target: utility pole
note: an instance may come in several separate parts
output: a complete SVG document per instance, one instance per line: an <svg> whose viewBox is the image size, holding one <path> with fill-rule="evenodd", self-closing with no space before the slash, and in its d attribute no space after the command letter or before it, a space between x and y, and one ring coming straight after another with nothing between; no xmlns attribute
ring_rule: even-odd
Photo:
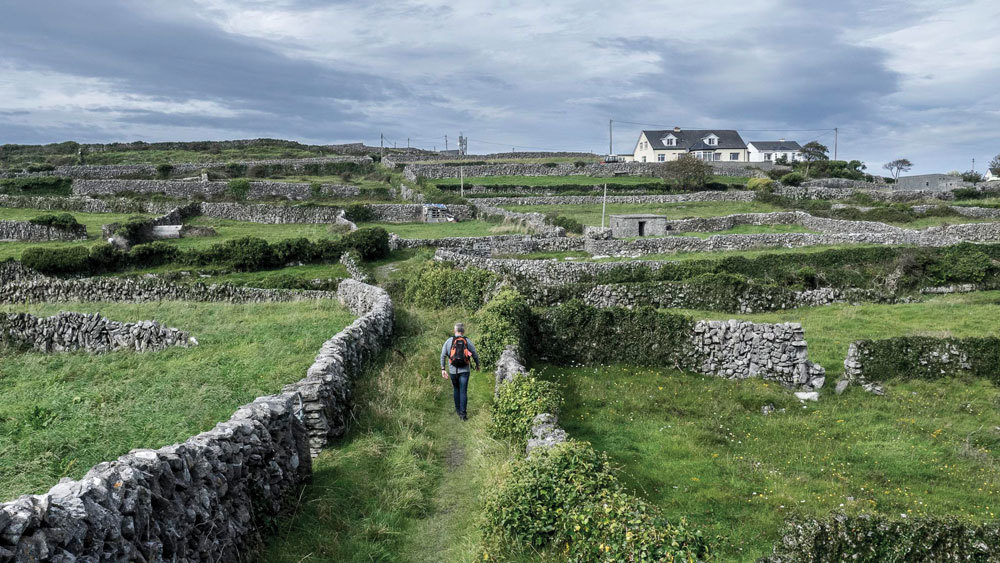
<svg viewBox="0 0 1000 563"><path fill-rule="evenodd" d="M380 131L380 159L381 159L384 153L384 136Z"/></svg>
<svg viewBox="0 0 1000 563"><path fill-rule="evenodd" d="M445 151L449 150L448 149L448 138L446 134L444 138L445 140Z"/></svg>
<svg viewBox="0 0 1000 563"><path fill-rule="evenodd" d="M605 227L605 215L606 209L607 187L607 182L604 185L604 193L602 205L602 219L601 228L604 229Z"/></svg>
<svg viewBox="0 0 1000 563"><path fill-rule="evenodd" d="M972 167L971 171L974 172L975 172L975 158L972 158Z"/></svg>
<svg viewBox="0 0 1000 563"><path fill-rule="evenodd" d="M609 149L608 156L614 155L613 148L613 120L609 119Z"/></svg>
<svg viewBox="0 0 1000 563"><path fill-rule="evenodd" d="M835 139L834 156L834 160L838 160L838 146L839 128L834 128L835 134Z"/></svg>
<svg viewBox="0 0 1000 563"><path fill-rule="evenodd" d="M464 198L464 166L460 166L460 197Z"/></svg>
<svg viewBox="0 0 1000 563"><path fill-rule="evenodd" d="M408 136L407 141L407 149L411 148L410 147L410 139Z"/></svg>

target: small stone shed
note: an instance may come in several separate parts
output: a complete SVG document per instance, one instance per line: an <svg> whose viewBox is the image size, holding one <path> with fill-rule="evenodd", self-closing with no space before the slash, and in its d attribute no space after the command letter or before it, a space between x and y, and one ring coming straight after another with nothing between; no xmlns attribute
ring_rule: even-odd
<svg viewBox="0 0 1000 563"><path fill-rule="evenodd" d="M667 216L650 214L626 214L622 215L611 215L610 220L611 233L613 238L621 238L647 236L662 236L668 234L669 229Z"/></svg>

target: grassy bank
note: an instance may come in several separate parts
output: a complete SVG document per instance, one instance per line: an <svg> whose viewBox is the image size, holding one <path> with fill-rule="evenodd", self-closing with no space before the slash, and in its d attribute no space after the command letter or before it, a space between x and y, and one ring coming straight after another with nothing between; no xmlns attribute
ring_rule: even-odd
<svg viewBox="0 0 1000 563"><path fill-rule="evenodd" d="M887 396L881 398L853 388L841 396L825 395L819 403L799 404L785 388L758 380L734 381L661 370L611 366L602 368L545 368L544 375L564 383L566 402L560 421L573 437L590 441L624 467L627 482L640 495L662 507L670 518L686 517L707 534L720 561L751 561L769 551L785 519L792 517L819 517L834 511L849 513L877 513L892 517L951 516L976 522L994 520L1000 512L1000 480L997 465L1000 390L984 380L893 383ZM763 417L760 408L773 403L779 410Z"/></svg>
<svg viewBox="0 0 1000 563"><path fill-rule="evenodd" d="M629 176L597 177L581 175L571 175L567 176L499 176L465 177L464 182L466 186L481 185L485 186L500 185L533 186L541 187L572 184L579 185L591 185L595 186L606 184L629 185L646 184L653 182L663 182L660 178L648 176ZM748 178L742 177L718 175L713 177L711 181L733 184L746 184ZM441 186L457 186L462 182L462 178L443 178L428 181Z"/></svg>
<svg viewBox="0 0 1000 563"><path fill-rule="evenodd" d="M302 378L321 345L351 321L353 316L332 300L307 302L244 305L174 302L139 304L87 303L4 306L3 312L26 311L36 315L51 315L61 311L100 312L112 320L127 321L154 319L166 325L188 331L199 341L199 346L144 353L116 352L97 356L84 353L46 354L5 350L0 353L0 493L0 499L46 490L63 477L80 478L90 466L140 447L155 448L182 440L228 418L236 407Z"/></svg>

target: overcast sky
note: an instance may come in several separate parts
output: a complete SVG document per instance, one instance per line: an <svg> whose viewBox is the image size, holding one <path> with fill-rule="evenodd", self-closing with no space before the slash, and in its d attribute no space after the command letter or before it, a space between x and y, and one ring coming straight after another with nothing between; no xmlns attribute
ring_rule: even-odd
<svg viewBox="0 0 1000 563"><path fill-rule="evenodd" d="M839 157L864 160L872 170L893 157L909 157L916 165L912 173L970 169L974 157L979 171L1000 146L1000 1L873 1L747 0L695 3L490 0L455 2L396 0L195 0L91 1L0 0L0 143L19 143L190 140L272 137L319 143L363 141L377 146L380 132L396 144L443 148L446 134L451 149L460 130L470 138L470 152L544 149L607 152L609 118L615 119L615 152L631 152L641 126L739 128L745 140L816 139L833 148L833 127L840 127Z"/></svg>

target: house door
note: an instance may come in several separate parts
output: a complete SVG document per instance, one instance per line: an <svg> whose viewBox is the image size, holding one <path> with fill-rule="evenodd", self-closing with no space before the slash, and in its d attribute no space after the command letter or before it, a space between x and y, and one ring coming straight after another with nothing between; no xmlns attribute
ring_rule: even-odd
<svg viewBox="0 0 1000 563"><path fill-rule="evenodd" d="M645 236L645 230L646 222L644 221L639 221L638 224L638 236Z"/></svg>

